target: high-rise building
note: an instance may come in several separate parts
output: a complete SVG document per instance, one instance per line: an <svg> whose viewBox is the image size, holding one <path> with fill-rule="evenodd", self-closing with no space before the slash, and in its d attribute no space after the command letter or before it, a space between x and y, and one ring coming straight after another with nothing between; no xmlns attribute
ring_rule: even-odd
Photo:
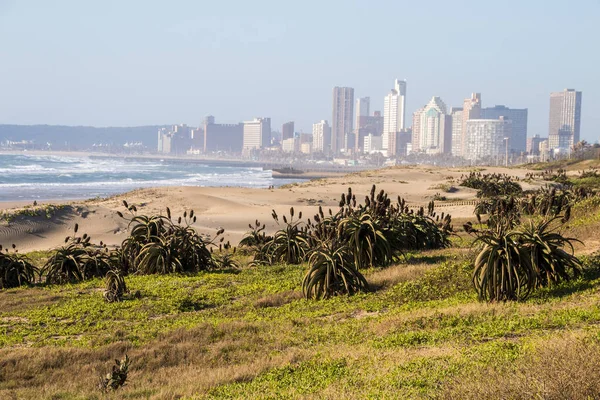
<svg viewBox="0 0 600 400"><path fill-rule="evenodd" d="M408 145L411 143L412 137L412 128L403 129L390 137L387 153L388 157L399 156L405 156L408 154L408 150L411 146Z"/></svg>
<svg viewBox="0 0 600 400"><path fill-rule="evenodd" d="M526 151L528 155L532 155L536 156L540 154L540 144L543 140L547 140L547 138L541 138L539 134L534 136L527 139Z"/></svg>
<svg viewBox="0 0 600 400"><path fill-rule="evenodd" d="M383 128L383 118L380 111L376 111L371 115L357 117L357 127L355 130L355 151L359 152L363 151L364 139L369 133L375 136L381 136Z"/></svg>
<svg viewBox="0 0 600 400"><path fill-rule="evenodd" d="M223 151L235 153L241 152L243 143L243 124L216 124L214 116L206 116L204 123L204 152Z"/></svg>
<svg viewBox="0 0 600 400"><path fill-rule="evenodd" d="M161 153L180 154L184 154L193 147L194 143L192 134L193 130L185 124L175 125L169 130L165 128L161 128L158 132L158 152Z"/></svg>
<svg viewBox="0 0 600 400"><path fill-rule="evenodd" d="M343 150L347 137L352 135L353 127L354 89L349 87L334 87L333 92L333 106L331 134L331 149L332 153L336 154Z"/></svg>
<svg viewBox="0 0 600 400"><path fill-rule="evenodd" d="M445 103L438 97L433 97L427 105L422 109L417 111L414 115L420 119L417 127L419 130L418 135L418 151L424 152L428 154L451 153L452 127L451 115L447 115ZM413 147L415 143L415 127L413 121Z"/></svg>
<svg viewBox="0 0 600 400"><path fill-rule="evenodd" d="M472 119L468 120L466 125L467 137L467 149L465 155L466 159L476 162L486 162L490 163L503 164L505 159L508 155L508 145L512 132L512 121L504 117L497 119Z"/></svg>
<svg viewBox="0 0 600 400"><path fill-rule="evenodd" d="M460 156L462 153L461 149L462 141L462 128L463 122L462 118L463 112L463 108L456 107L452 107L450 113L452 120L452 131L451 135L452 137L451 154L454 156Z"/></svg>
<svg viewBox="0 0 600 400"><path fill-rule="evenodd" d="M364 97L356 99L355 110L355 115L356 115L354 127L354 135L355 141L353 145L355 152L360 152L362 148L362 141L366 133L364 131L364 127L366 120L369 116L370 110L370 97Z"/></svg>
<svg viewBox="0 0 600 400"><path fill-rule="evenodd" d="M549 134L548 138L550 151L569 152L573 145L580 141L581 106L582 100L582 92L571 89L566 89L561 92L552 92L550 97Z"/></svg>
<svg viewBox="0 0 600 400"><path fill-rule="evenodd" d="M473 119L479 119L480 117L482 104L481 97L481 93L472 93L471 98L465 99L463 103L462 124L462 135L460 149L460 155L466 158L467 144L467 135L466 124L468 120Z"/></svg>
<svg viewBox="0 0 600 400"><path fill-rule="evenodd" d="M356 99L356 107L355 111L356 115L356 125L355 123L356 128L360 127L361 123L361 117L365 117L369 116L370 112L370 97L364 97Z"/></svg>
<svg viewBox="0 0 600 400"><path fill-rule="evenodd" d="M396 79L394 83L394 87L388 95L384 99L384 122L382 138L383 148L388 149L390 140L395 140L395 133L405 129L405 113L406 91L406 81L401 81Z"/></svg>
<svg viewBox="0 0 600 400"><path fill-rule="evenodd" d="M251 121L245 121L243 124L243 150L246 151L267 147L270 145L271 127L270 118L256 118Z"/></svg>
<svg viewBox="0 0 600 400"><path fill-rule="evenodd" d="M313 124L312 137L313 141L312 144L312 148L313 152L317 152L328 153L330 150L331 132L331 128L326 120L323 120L318 123Z"/></svg>
<svg viewBox="0 0 600 400"><path fill-rule="evenodd" d="M549 144L549 140L547 138L540 140L539 147L539 154L540 160L541 162L545 162L549 160L550 152Z"/></svg>
<svg viewBox="0 0 600 400"><path fill-rule="evenodd" d="M421 116L424 111L424 107L417 110L413 113L412 138L411 143L411 152L416 152L414 153L420 152L421 148L420 147L421 123Z"/></svg>
<svg viewBox="0 0 600 400"><path fill-rule="evenodd" d="M512 109L499 104L494 107L488 108L482 108L480 114L480 118L485 119L497 119L502 116L512 121L512 134L509 141L509 151L515 153L521 153L526 151L527 130L528 110L526 109Z"/></svg>
<svg viewBox="0 0 600 400"><path fill-rule="evenodd" d="M365 155L366 154L371 154L377 152L381 152L382 150L382 136L375 136L372 134L367 134L369 135L365 136L363 146Z"/></svg>
<svg viewBox="0 0 600 400"><path fill-rule="evenodd" d="M282 140L288 139L294 137L294 121L289 121L291 122L287 122L282 125Z"/></svg>

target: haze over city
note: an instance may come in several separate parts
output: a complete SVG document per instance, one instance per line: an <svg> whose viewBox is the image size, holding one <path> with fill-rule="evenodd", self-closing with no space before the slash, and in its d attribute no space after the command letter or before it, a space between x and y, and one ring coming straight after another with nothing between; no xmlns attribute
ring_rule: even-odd
<svg viewBox="0 0 600 400"><path fill-rule="evenodd" d="M334 86L354 87L354 97L371 97L371 110L383 110L383 100L396 78L408 80L406 112L409 126L413 112L428 103L433 96L440 96L448 107L459 106L473 92L481 93L485 107L500 104L529 110L528 135L548 135L549 93L572 87L583 92L581 139L596 142L600 131L600 116L594 111L600 108L600 84L596 71L600 56L590 45L599 33L600 1L586 0L569 3L560 1L446 2L339 1L290 3L273 1L169 2L127 1L80 2L76 1L26 2L0 0L0 57L0 123L111 126L159 125L181 123L199 126L206 115L215 115L219 123L235 123L259 116L270 116L274 130L287 121L295 121L297 131L312 132L312 123L331 118L331 91Z"/></svg>

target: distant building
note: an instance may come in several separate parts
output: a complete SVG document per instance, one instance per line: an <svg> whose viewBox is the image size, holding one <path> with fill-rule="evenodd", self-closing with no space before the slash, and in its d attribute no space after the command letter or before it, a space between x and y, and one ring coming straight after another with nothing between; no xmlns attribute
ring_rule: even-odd
<svg viewBox="0 0 600 400"><path fill-rule="evenodd" d="M512 134L509 143L509 151L515 153L521 153L526 151L527 132L528 110L526 109L512 109L499 104L491 108L482 108L480 114L480 118L485 119L497 119L502 116L512 121Z"/></svg>
<svg viewBox="0 0 600 400"><path fill-rule="evenodd" d="M482 102L480 93L472 93L471 97L464 100L463 104L462 121L462 136L460 148L460 154L456 154L462 157L468 158L466 154L467 148L467 134L466 125L468 120L473 119L477 119L481 118L481 112Z"/></svg>
<svg viewBox="0 0 600 400"><path fill-rule="evenodd" d="M364 97L356 99L356 104L355 109L356 117L355 128L360 127L361 123L361 117L366 117L370 115L370 97Z"/></svg>
<svg viewBox="0 0 600 400"><path fill-rule="evenodd" d="M371 115L357 117L357 129L355 129L355 144L354 146L357 153L361 152L363 151L364 139L369 133L375 136L381 136L383 129L383 117L380 111L376 111Z"/></svg>
<svg viewBox="0 0 600 400"><path fill-rule="evenodd" d="M363 145L365 154L372 154L376 152L383 152L382 145L382 136L375 136L371 134L368 134L364 139L364 143Z"/></svg>
<svg viewBox="0 0 600 400"><path fill-rule="evenodd" d="M498 164L502 164L507 152L506 147L512 133L512 121L502 117L498 119L471 119L467 121L466 129L467 133L467 149L465 158L475 162L486 162L493 163L494 161Z"/></svg>
<svg viewBox="0 0 600 400"><path fill-rule="evenodd" d="M550 152L549 144L549 140L545 138L545 139L541 140L539 144L539 154L540 160L541 162L545 162L549 160Z"/></svg>
<svg viewBox="0 0 600 400"><path fill-rule="evenodd" d="M384 99L384 121L382 137L382 145L384 150L387 150L389 146L390 140L395 141L395 133L400 131L405 128L405 113L406 91L406 81L401 81L396 79L394 83L394 87L388 95Z"/></svg>
<svg viewBox="0 0 600 400"><path fill-rule="evenodd" d="M462 152L461 146L462 144L462 138L463 116L463 108L456 107L452 107L450 113L452 120L452 131L451 135L452 139L451 151L452 155L457 156L461 156Z"/></svg>
<svg viewBox="0 0 600 400"><path fill-rule="evenodd" d="M294 123L295 122L291 121L283 124L282 129L282 140L288 139L294 137Z"/></svg>
<svg viewBox="0 0 600 400"><path fill-rule="evenodd" d="M235 153L239 153L242 151L243 139L243 124L215 124L215 116L206 116L204 123L204 144L203 148L205 153L219 151Z"/></svg>
<svg viewBox="0 0 600 400"><path fill-rule="evenodd" d="M294 153L299 151L299 138L293 137L285 139L282 142L282 151L288 153Z"/></svg>
<svg viewBox="0 0 600 400"><path fill-rule="evenodd" d="M541 138L540 135L535 135L535 136L527 138L527 139L526 151L528 155L540 156L540 144L543 140L547 140L547 138Z"/></svg>
<svg viewBox="0 0 600 400"><path fill-rule="evenodd" d="M334 155L346 149L345 148L345 142L347 141L347 137L352 135L353 127L354 89L349 87L334 87L333 92L333 105L331 135L331 150Z"/></svg>
<svg viewBox="0 0 600 400"><path fill-rule="evenodd" d="M428 154L447 154L451 153L452 127L451 115L447 115L445 103L438 97L433 97L427 105L422 109L415 113L419 119L417 126L419 130L417 135L418 139L418 151L424 152ZM415 125L413 121L413 152L415 145Z"/></svg>
<svg viewBox="0 0 600 400"><path fill-rule="evenodd" d="M412 140L412 128L407 129L403 129L393 135L394 138L390 137L387 153L388 157L400 156L401 157L407 156L411 148L410 144Z"/></svg>
<svg viewBox="0 0 600 400"><path fill-rule="evenodd" d="M251 121L245 121L243 124L243 151L255 150L268 147L270 146L271 132L271 122L270 118L256 118Z"/></svg>
<svg viewBox="0 0 600 400"><path fill-rule="evenodd" d="M157 149L159 153L168 154L185 154L193 145L190 128L187 125L184 124L180 125L174 125L171 130L164 128L159 129L158 134L158 147Z"/></svg>
<svg viewBox="0 0 600 400"><path fill-rule="evenodd" d="M421 124L421 116L424 111L424 107L417 110L413 113L412 138L411 143L411 151L416 153L420 151L420 146Z"/></svg>
<svg viewBox="0 0 600 400"><path fill-rule="evenodd" d="M304 154L311 154L312 152L312 143L310 142L304 142L306 143L301 143L300 148L300 152Z"/></svg>
<svg viewBox="0 0 600 400"><path fill-rule="evenodd" d="M158 147L157 149L158 153L169 153L171 152L171 148L172 132L171 132L165 128L162 128L158 130Z"/></svg>
<svg viewBox="0 0 600 400"><path fill-rule="evenodd" d="M573 145L580 141L581 106L582 100L582 92L571 89L566 89L561 92L552 92L550 96L549 134L548 138L550 151L565 153L569 153Z"/></svg>
<svg viewBox="0 0 600 400"><path fill-rule="evenodd" d="M329 153L330 149L331 137L331 128L326 120L323 120L318 123L313 124L312 139L312 150L315 152Z"/></svg>

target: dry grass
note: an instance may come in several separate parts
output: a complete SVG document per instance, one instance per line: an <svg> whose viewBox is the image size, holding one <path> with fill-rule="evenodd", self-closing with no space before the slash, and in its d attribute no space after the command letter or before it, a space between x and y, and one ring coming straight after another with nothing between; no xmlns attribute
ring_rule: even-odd
<svg viewBox="0 0 600 400"><path fill-rule="evenodd" d="M448 386L440 398L451 400L521 399L568 400L587 400L600 398L600 381L598 374L600 367L600 345L596 342L585 341L578 338L571 337L552 341L547 340L540 344L540 349L526 356L517 363L509 363L488 367L471 373L467 376L461 376Z"/></svg>
<svg viewBox="0 0 600 400"><path fill-rule="evenodd" d="M25 290L16 290L4 292L2 296L0 296L0 310L4 313L23 311L30 309L47 306L56 303L62 299L62 296L42 288L32 288Z"/></svg>
<svg viewBox="0 0 600 400"><path fill-rule="evenodd" d="M391 287L401 282L404 282L416 279L422 276L425 271L433 267L432 264L421 263L411 265L401 264L395 265L387 268L381 269L368 275L368 277L371 288L377 290Z"/></svg>
<svg viewBox="0 0 600 400"><path fill-rule="evenodd" d="M260 308L275 307L279 307L285 304L291 303L292 301L300 299L303 297L302 293L299 291L284 291L286 292L277 293L265 296L255 301L254 306Z"/></svg>
<svg viewBox="0 0 600 400"><path fill-rule="evenodd" d="M265 331L254 324L242 322L233 322L216 328L208 324L192 329L180 329L140 348L134 348L127 343L120 342L94 349L68 348L17 348L0 350L0 398L60 398L65 393L84 393L86 398L97 396L97 381L89 377L99 377L109 370L113 360L127 353L132 361L127 388L127 396L133 398L150 398L154 399L177 398L194 393L203 393L216 386L229 383L249 381L264 371L303 360L303 352L293 349L277 349L267 344L262 335ZM87 379L73 379L76 375Z"/></svg>

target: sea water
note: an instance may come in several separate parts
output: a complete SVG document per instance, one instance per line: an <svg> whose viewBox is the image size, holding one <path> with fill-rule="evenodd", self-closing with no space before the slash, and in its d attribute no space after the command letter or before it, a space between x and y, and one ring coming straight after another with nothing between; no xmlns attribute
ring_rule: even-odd
<svg viewBox="0 0 600 400"><path fill-rule="evenodd" d="M29 155L25 153L17 155L0 154L0 201L83 199L108 196L125 192L140 188L168 186L185 186L216 187L229 186L255 188L265 188L299 181L297 180L274 179L270 170L265 170L261 168L220 165L211 165L194 161L184 162L180 160L107 157L90 157L46 155Z"/></svg>

